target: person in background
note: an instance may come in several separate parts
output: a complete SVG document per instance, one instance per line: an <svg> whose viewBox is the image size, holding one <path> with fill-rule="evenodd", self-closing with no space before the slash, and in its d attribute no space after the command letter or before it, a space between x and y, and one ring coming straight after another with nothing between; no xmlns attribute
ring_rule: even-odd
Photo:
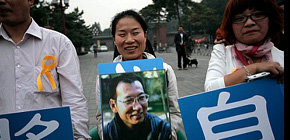
<svg viewBox="0 0 290 140"><path fill-rule="evenodd" d="M64 35L58 32L48 29L40 27L33 19L30 15L30 6L34 5L34 0L0 0L0 86L0 114L4 114L18 112L52 108L66 106L70 107L74 135L74 139L90 139L88 131L88 111L87 102L83 92L79 63L78 57L74 46L70 40Z"/></svg>
<svg viewBox="0 0 290 140"><path fill-rule="evenodd" d="M120 54L112 61L115 62L128 61L132 60L149 59L153 59L155 58L152 54L145 52L147 36L147 32L148 26L144 19L136 12L132 10L127 10L117 14L114 18L111 25L112 36L113 36L115 46ZM163 66L166 72L168 84L167 85L169 108L171 123L172 140L178 139L176 134L178 130L184 129L183 126L179 106L177 101L178 97L177 82L175 74L171 66L163 62ZM97 119L97 129L102 139L102 131L103 133L102 125L102 121L100 103L100 95L99 82L99 78L97 77L96 95L97 111L96 117Z"/></svg>
<svg viewBox="0 0 290 140"><path fill-rule="evenodd" d="M222 21L221 28L224 32L226 41L228 41L231 45L223 47L219 44L215 45L212 52L206 76L205 85L205 91L208 91L226 87L241 83L246 82L248 76L262 72L270 72L272 78L277 78L280 82L284 82L284 52L276 48L270 40L283 30L283 19L280 13L279 8L275 0L229 0L226 6Z"/></svg>
<svg viewBox="0 0 290 140"><path fill-rule="evenodd" d="M151 140L171 140L171 129L169 123L161 119L157 116L148 112L148 103L149 95L145 91L145 87L142 79L138 76L131 73L129 74L123 74L120 76L113 78L111 81L109 93L110 100L109 101L110 107L115 116L104 128L104 140L117 140L121 139L128 140L126 139Z"/></svg>
<svg viewBox="0 0 290 140"><path fill-rule="evenodd" d="M186 70L187 70L187 66L186 49L186 45L188 37L187 36L183 31L183 26L179 26L178 28L178 32L175 36L174 40L176 47L177 54L178 58L178 70L181 70L182 68L181 59L183 59L183 69Z"/></svg>
<svg viewBox="0 0 290 140"><path fill-rule="evenodd" d="M98 51L98 45L99 44L95 43L91 46L93 47L94 57L97 57Z"/></svg>

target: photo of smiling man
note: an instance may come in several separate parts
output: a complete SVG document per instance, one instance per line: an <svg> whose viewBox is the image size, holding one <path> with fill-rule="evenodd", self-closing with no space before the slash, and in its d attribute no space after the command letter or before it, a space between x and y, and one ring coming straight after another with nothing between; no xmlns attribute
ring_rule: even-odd
<svg viewBox="0 0 290 140"><path fill-rule="evenodd" d="M148 110L152 110L148 103L150 95L146 93L145 83L144 85L143 79L147 79L147 83L155 84L149 80L153 78L142 78L138 75L145 75L141 73L135 74L137 73L125 73L110 79L108 91L109 93L109 106L114 115L113 119L104 125L103 135L105 140L139 139L140 140L166 140L171 139L171 132L170 123L153 114L148 112ZM103 112L103 121L107 115ZM155 73L156 76L157 71L149 71L152 73ZM145 74L146 76L151 75L149 74ZM163 88L158 87L162 90Z"/></svg>

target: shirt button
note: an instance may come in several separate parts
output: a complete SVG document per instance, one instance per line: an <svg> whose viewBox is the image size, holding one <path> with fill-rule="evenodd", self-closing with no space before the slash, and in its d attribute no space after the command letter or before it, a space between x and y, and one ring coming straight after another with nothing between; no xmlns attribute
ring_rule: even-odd
<svg viewBox="0 0 290 140"><path fill-rule="evenodd" d="M17 85L18 89L19 88L23 87L21 85Z"/></svg>
<svg viewBox="0 0 290 140"><path fill-rule="evenodd" d="M17 110L18 108L20 111L21 107L22 106L17 106Z"/></svg>
<svg viewBox="0 0 290 140"><path fill-rule="evenodd" d="M21 68L21 65L19 64L18 63L17 68Z"/></svg>
<svg viewBox="0 0 290 140"><path fill-rule="evenodd" d="M20 49L20 46L16 46L17 49Z"/></svg>

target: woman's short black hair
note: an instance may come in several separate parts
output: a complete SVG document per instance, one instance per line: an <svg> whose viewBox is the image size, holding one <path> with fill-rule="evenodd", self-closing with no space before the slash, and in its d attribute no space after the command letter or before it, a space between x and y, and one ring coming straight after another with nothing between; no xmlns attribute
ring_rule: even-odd
<svg viewBox="0 0 290 140"><path fill-rule="evenodd" d="M117 14L116 15L113 19L111 25L111 33L113 37L114 38L115 38L116 26L120 19L127 17L130 17L135 19L141 26L145 34L147 32L148 26L146 22L145 21L142 16L133 10L127 10L122 12L121 12Z"/></svg>
<svg viewBox="0 0 290 140"><path fill-rule="evenodd" d="M238 14L242 13L244 10L249 9L253 9L265 12L269 18L269 29L266 37L269 38L273 38L276 36L283 30L284 26L284 21L281 12L282 9L277 5L276 0L229 0L225 8L222 21L221 28L224 34L223 35L227 41L231 44L233 44L236 40L236 39L233 32L232 25L232 20L235 15Z"/></svg>

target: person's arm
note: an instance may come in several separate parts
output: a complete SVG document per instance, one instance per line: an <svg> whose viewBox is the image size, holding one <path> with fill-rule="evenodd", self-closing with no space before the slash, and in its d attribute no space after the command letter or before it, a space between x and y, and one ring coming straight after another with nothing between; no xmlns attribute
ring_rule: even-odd
<svg viewBox="0 0 290 140"><path fill-rule="evenodd" d="M223 45L219 44L215 45L214 44L213 50L211 54L211 56L206 74L205 85L204 84L205 91L208 91L223 88L225 87L224 81L224 77L226 74L226 63L225 48Z"/></svg>
<svg viewBox="0 0 290 140"><path fill-rule="evenodd" d="M72 123L73 127L74 135L74 139L90 139L88 128L89 117L88 116L88 108L86 99L84 95L83 94L83 90L80 72L79 60L74 46L73 46L72 42L66 38L62 41L64 41L64 46L60 46L60 52L58 60L57 71L59 79L60 88L60 92L62 100L62 106L68 106L70 107Z"/></svg>
<svg viewBox="0 0 290 140"><path fill-rule="evenodd" d="M215 45L211 54L211 59L210 59L205 82L205 91L208 91L222 88L234 85L245 82L248 76L246 71L245 68L241 68L234 72L229 74L226 73L226 64L225 49L223 45L218 44L216 45ZM283 82L284 72L284 68L280 67L279 63L275 62L264 62L262 63L256 63L249 65L246 67L251 75L256 74L262 72L271 72L272 77L278 78L280 82Z"/></svg>
<svg viewBox="0 0 290 140"><path fill-rule="evenodd" d="M173 140L175 140L177 139L177 135L176 134L179 128L180 129L184 129L183 126L182 120L178 103L177 99L179 98L177 86L177 82L175 74L171 66L165 63L164 64L164 68L166 69L168 85L167 86L168 97L170 116L171 124L172 136Z"/></svg>
<svg viewBox="0 0 290 140"><path fill-rule="evenodd" d="M224 79L226 87L234 85L245 82L247 79L247 75L248 77L247 71L248 71L250 75L256 74L262 72L270 72L272 77L276 78L281 82L285 81L284 80L284 68L280 66L281 65L277 62L260 62L262 63L257 63L251 64L245 67L238 69L237 71L227 75L225 75Z"/></svg>
<svg viewBox="0 0 290 140"><path fill-rule="evenodd" d="M99 84L99 76L97 76L96 83L96 120L97 122L96 127L98 131L98 133L100 137L100 139L103 139L103 135L102 122L101 107L101 101L100 97L101 99Z"/></svg>
<svg viewBox="0 0 290 140"><path fill-rule="evenodd" d="M180 35L176 34L174 40L176 46L179 46L180 44L180 42L178 38L178 36Z"/></svg>

